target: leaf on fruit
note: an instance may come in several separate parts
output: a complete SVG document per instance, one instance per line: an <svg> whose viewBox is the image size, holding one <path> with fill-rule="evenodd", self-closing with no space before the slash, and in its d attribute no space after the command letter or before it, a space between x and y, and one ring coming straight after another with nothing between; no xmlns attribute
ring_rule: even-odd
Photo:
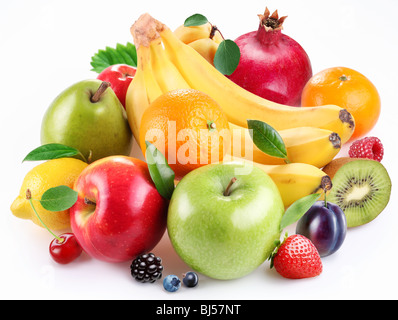
<svg viewBox="0 0 398 320"><path fill-rule="evenodd" d="M120 44L116 44L116 48L112 48L108 46L104 50L100 49L91 59L91 66L93 67L92 71L100 73L109 66L117 64L126 64L137 68L137 55L136 48L134 44L128 42L125 46Z"/></svg>
<svg viewBox="0 0 398 320"><path fill-rule="evenodd" d="M283 216L280 225L280 231L281 231L288 226L298 221L312 206L320 197L322 195L318 193L314 193L316 194L311 194L300 199L295 201L295 202L288 207Z"/></svg>
<svg viewBox="0 0 398 320"><path fill-rule="evenodd" d="M283 140L277 131L272 127L266 123L258 120L247 120L248 126L250 133L252 139L255 145L263 152L271 156L281 158L287 159L287 153L285 145Z"/></svg>
<svg viewBox="0 0 398 320"><path fill-rule="evenodd" d="M146 145L146 159L151 177L159 193L165 198L170 200L175 187L174 181L175 175L174 171L169 166L165 157L154 145L147 141L145 141Z"/></svg>
<svg viewBox="0 0 398 320"><path fill-rule="evenodd" d="M213 60L214 65L216 69L225 75L230 75L234 72L237 67L239 63L241 54L240 55L240 50L238 46L234 41L228 39L222 41L219 45Z"/></svg>
<svg viewBox="0 0 398 320"><path fill-rule="evenodd" d="M40 202L44 209L55 212L66 210L73 206L76 202L78 197L78 193L72 189L67 186L62 185L60 186L48 189L42 196Z"/></svg>
<svg viewBox="0 0 398 320"><path fill-rule="evenodd" d="M33 150L24 158L22 162L27 161L36 161L49 160L67 157L72 157L81 154L80 151L74 148L70 147L60 144L52 143L54 144L46 144L39 147Z"/></svg>
<svg viewBox="0 0 398 320"><path fill-rule="evenodd" d="M200 14L194 14L186 19L184 23L185 28L186 27L195 26L205 25L204 24L208 23L208 19L204 16Z"/></svg>

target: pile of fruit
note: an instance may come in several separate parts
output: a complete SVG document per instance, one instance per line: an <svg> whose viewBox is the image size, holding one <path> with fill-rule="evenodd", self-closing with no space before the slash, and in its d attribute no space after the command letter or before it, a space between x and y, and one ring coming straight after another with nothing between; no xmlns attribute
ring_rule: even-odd
<svg viewBox="0 0 398 320"><path fill-rule="evenodd" d="M219 29L199 14L190 17L175 32L148 14L144 14L130 27L134 44L101 50L92 58L92 65L99 74L97 78L76 83L57 96L43 117L40 146L28 154L23 161L44 161L25 176L19 195L11 205L11 212L19 218L28 219L52 233L55 239L50 245L50 254L57 263L64 264L74 261L84 252L95 259L112 263L131 261L131 274L137 281L152 283L161 279L164 272L161 258L151 253L166 231L176 252L193 271L186 273L182 281L173 273L164 278L164 289L174 292L182 285L193 287L198 284L198 273L216 279L235 279L251 273L268 259L277 272L288 278L304 278L318 276L322 271L322 258L336 252L343 244L348 228L357 227L375 219L389 203L392 182L382 162L384 149L380 139L365 136L376 124L380 111L380 99L375 87L365 76L349 68L331 68L313 75L309 57L298 43L281 32L285 18L266 10L260 18L259 30L243 35L234 41L224 39ZM130 155L133 143L138 143L146 160L142 161ZM281 238L282 230L296 222L296 234ZM336 158L343 145L351 143L348 156ZM60 235L52 232L71 229Z"/></svg>

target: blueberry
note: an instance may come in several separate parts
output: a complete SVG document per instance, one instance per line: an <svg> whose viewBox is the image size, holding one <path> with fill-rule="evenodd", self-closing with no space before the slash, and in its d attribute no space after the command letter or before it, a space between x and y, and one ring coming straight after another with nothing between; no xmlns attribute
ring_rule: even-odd
<svg viewBox="0 0 398 320"><path fill-rule="evenodd" d="M175 275L168 275L168 276L164 278L163 285L164 289L169 292L174 292L178 290L181 286L181 282L179 278Z"/></svg>
<svg viewBox="0 0 398 320"><path fill-rule="evenodd" d="M194 272L187 272L184 276L183 281L184 285L188 287L195 287L198 283L198 275Z"/></svg>
<svg viewBox="0 0 398 320"><path fill-rule="evenodd" d="M330 255L338 250L341 246L346 236L347 226L346 218L344 212L335 204L328 202L326 207L324 201L317 201L303 216L298 222L296 228L296 233L304 236L311 240L317 249L321 257L324 257Z"/></svg>

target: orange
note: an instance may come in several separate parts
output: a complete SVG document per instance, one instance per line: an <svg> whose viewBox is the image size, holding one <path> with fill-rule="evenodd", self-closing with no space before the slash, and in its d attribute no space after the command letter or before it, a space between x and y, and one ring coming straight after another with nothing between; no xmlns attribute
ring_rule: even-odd
<svg viewBox="0 0 398 320"><path fill-rule="evenodd" d="M350 141L355 140L367 134L375 125L379 117L381 105L379 93L376 88L370 80L362 74L352 69L344 67L333 67L322 71L314 75L308 82L303 89L301 103L303 107L316 106L331 104L337 105L345 109L351 113L355 120L355 129Z"/></svg>
<svg viewBox="0 0 398 320"><path fill-rule="evenodd" d="M163 94L150 104L144 113L140 124L139 139L140 146L144 154L146 149L145 141L151 142L163 154L176 175L176 179L180 179L189 172L204 165L221 161L227 152L230 145L230 137L229 124L227 119L218 103L205 93L192 89L178 89Z"/></svg>

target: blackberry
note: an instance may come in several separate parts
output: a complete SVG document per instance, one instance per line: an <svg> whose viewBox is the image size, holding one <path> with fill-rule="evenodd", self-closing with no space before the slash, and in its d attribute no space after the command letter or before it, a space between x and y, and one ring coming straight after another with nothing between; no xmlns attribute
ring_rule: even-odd
<svg viewBox="0 0 398 320"><path fill-rule="evenodd" d="M137 257L132 263L130 267L132 277L138 281L143 283L148 282L152 283L161 278L163 269L162 262L161 258L157 257L152 253L148 253Z"/></svg>

